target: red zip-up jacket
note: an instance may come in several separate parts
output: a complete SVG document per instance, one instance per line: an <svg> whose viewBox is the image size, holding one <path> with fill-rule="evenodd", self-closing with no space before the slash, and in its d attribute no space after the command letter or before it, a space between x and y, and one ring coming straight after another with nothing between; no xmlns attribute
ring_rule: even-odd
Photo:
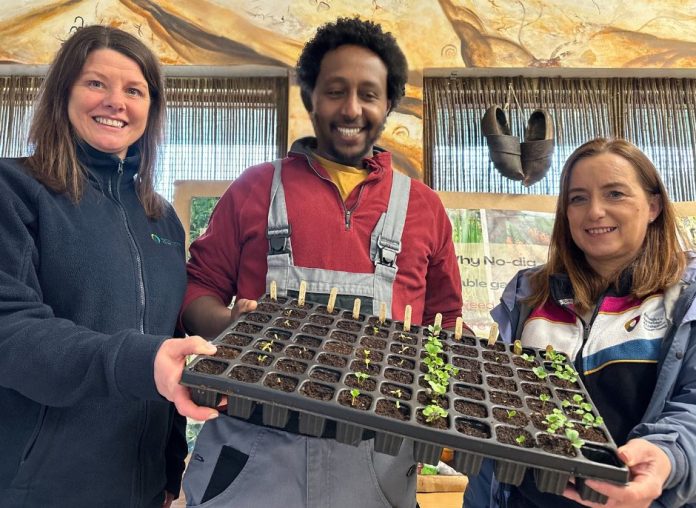
<svg viewBox="0 0 696 508"><path fill-rule="evenodd" d="M391 154L381 150L365 161L369 173L366 179L353 190L345 203L324 169L309 154L309 145L314 140L306 138L296 142L283 162L282 179L292 233L291 240L294 264L298 266L361 273L374 273L374 263L370 256L370 236L382 213L386 211L392 182ZM266 231L273 167L270 162L247 168L228 188L213 211L206 232L191 245L187 289L182 310L193 300L202 296L214 296L227 304L235 294L240 298L257 299L264 294L268 246ZM407 215L402 238L402 249L397 259L398 272L394 285L392 315L396 320L403 320L405 305L412 305L412 323L431 324L437 312L443 313L443 327L453 328L457 317L461 316L462 303L460 274L451 237L451 223L437 194L421 182L412 180Z"/></svg>

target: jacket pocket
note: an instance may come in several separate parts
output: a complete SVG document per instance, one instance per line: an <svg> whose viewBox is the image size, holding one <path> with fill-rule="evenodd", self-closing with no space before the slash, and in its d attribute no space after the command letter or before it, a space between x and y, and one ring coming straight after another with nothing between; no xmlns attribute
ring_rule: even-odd
<svg viewBox="0 0 696 508"><path fill-rule="evenodd" d="M41 448L46 449L45 443L48 439L46 435L48 427L48 410L47 406L42 406L38 414L34 428L25 446L21 456L17 470L11 483L11 486L20 490L25 490L35 476L35 473L42 460L41 453Z"/></svg>
<svg viewBox="0 0 696 508"><path fill-rule="evenodd" d="M41 406L41 407L34 430L29 439L22 454L22 456L20 464L22 464L28 460L43 429L46 418L47 410L47 406Z"/></svg>

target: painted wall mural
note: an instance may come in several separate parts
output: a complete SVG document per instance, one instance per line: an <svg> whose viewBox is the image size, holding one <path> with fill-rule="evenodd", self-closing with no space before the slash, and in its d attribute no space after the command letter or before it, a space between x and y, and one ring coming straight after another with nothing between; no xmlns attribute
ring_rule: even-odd
<svg viewBox="0 0 696 508"><path fill-rule="evenodd" d="M413 177L422 178L422 78L424 68L505 67L696 68L696 0L578 0L574 2L563 0L198 0L175 1L161 0L5 0L0 15L0 64L46 64L73 27L97 23L112 24L142 37L156 52L164 65L266 65L293 68L302 46L320 24L340 16L359 16L379 22L396 36L409 61L410 74L407 97L391 116L380 143L394 153L396 166ZM299 97L298 87L292 86L290 104L290 139L311 133L311 127Z"/></svg>

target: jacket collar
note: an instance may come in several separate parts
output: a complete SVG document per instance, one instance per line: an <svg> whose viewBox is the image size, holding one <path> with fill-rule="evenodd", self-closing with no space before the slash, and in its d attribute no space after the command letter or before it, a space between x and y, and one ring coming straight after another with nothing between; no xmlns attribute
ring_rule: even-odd
<svg viewBox="0 0 696 508"><path fill-rule="evenodd" d="M373 148L373 156L369 158L364 158L363 161L366 169L370 170L371 173L376 171L380 173L391 169L391 153L382 148L375 145ZM293 156L311 157L317 145L317 141L315 137L304 137L293 142L288 155Z"/></svg>
<svg viewBox="0 0 696 508"><path fill-rule="evenodd" d="M132 145L129 149L123 161L117 156L113 154L103 152L96 149L82 140L77 140L76 145L77 159L87 171L90 177L95 179L101 184L106 184L111 180L118 177L119 166L122 171L122 176L121 181L125 183L132 183L139 168L141 157L140 150L136 145Z"/></svg>

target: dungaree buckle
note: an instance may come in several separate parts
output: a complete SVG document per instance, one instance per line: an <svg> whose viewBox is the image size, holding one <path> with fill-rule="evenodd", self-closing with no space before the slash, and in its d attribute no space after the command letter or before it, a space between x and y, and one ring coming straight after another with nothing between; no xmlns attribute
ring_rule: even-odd
<svg viewBox="0 0 696 508"><path fill-rule="evenodd" d="M273 230L267 230L267 237L269 241L269 255L285 254L289 252L287 245L287 241L291 234L291 227L289 224L287 227Z"/></svg>
<svg viewBox="0 0 696 508"><path fill-rule="evenodd" d="M395 266L396 257L401 251L401 242L386 239L381 236L377 237L378 255L378 262L383 265L390 267Z"/></svg>

